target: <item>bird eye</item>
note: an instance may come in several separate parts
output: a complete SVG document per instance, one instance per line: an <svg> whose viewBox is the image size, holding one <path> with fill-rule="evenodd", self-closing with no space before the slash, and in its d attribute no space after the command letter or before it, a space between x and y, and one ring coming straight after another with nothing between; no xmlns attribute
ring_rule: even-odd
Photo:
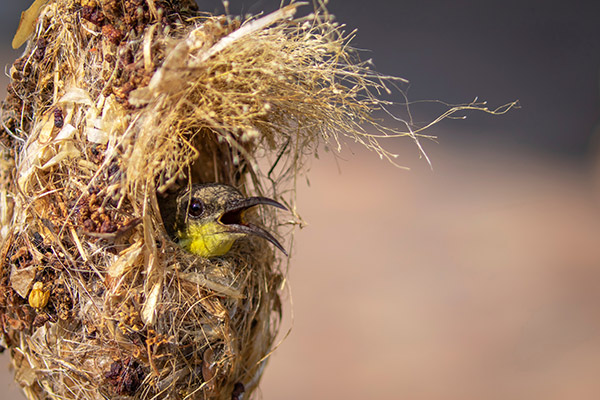
<svg viewBox="0 0 600 400"><path fill-rule="evenodd" d="M203 214L204 210L204 205L202 201L198 199L193 199L190 204L189 209L189 215L193 217L199 217Z"/></svg>

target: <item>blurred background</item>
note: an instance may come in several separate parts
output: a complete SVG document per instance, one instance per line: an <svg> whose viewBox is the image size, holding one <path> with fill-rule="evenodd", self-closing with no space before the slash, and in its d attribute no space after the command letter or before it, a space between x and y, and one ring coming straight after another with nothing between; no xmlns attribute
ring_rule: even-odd
<svg viewBox="0 0 600 400"><path fill-rule="evenodd" d="M486 1L332 0L328 8L349 31L358 28L354 46L366 50L361 57L372 58L379 72L409 79L408 100L438 100L461 104L477 98L487 101L491 108L519 99L521 108L500 116L472 112L463 120L445 120L428 131L439 139L422 142L434 166L430 168L409 139L395 139L385 143L411 171L398 169L356 146L348 145L338 158L327 152L312 161L307 181L299 184L298 207L309 226L297 232L289 279L291 289L282 336L291 331L271 358L258 397L266 399L418 399L429 400L478 399L600 399L600 382L597 375L600 359L600 210L598 206L598 136L600 76L600 4L593 1L554 2L525 0ZM30 3L3 0L0 16L0 64L8 65L21 53L9 47L21 13ZM273 11L280 1L230 1L231 14ZM0 383L5 389L0 398L9 400L22 398L9 373L7 353L0 356ZM223 13L221 1L198 1L204 10ZM417 120L426 121L432 111L417 104L412 109ZM4 94L7 77L1 76L0 89ZM390 99L403 102L400 92Z"/></svg>

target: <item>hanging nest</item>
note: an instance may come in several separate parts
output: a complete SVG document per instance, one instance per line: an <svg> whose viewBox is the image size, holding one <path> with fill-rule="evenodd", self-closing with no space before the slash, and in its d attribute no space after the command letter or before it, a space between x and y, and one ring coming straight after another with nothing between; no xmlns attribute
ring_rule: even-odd
<svg viewBox="0 0 600 400"><path fill-rule="evenodd" d="M285 263L263 240L240 240L226 256L207 260L187 253L172 242L173 213L169 205L178 191L194 183L219 182L233 185L247 195L262 195L277 199L294 210L294 183L307 156L314 155L320 143L339 147L339 131L391 160L395 157L380 146L380 137L415 134L382 128L370 115L385 105L375 97L387 89L383 80L357 59L339 25L333 22L319 3L309 16L296 18L297 2L266 16L244 19L200 14L191 0L38 0L22 20L19 35L29 39L25 54L12 65L7 97L2 106L0 141L0 252L0 324L3 346L10 350L17 380L29 399L116 399L120 398L231 399L248 398L257 385L280 324ZM284 239L299 219L294 212L277 216L270 210L251 216ZM366 134L365 123L378 131L378 135Z"/></svg>

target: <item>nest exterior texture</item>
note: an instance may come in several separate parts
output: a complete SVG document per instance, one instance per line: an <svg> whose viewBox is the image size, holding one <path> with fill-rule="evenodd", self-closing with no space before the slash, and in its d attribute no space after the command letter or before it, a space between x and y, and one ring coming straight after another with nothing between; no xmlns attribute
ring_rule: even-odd
<svg viewBox="0 0 600 400"><path fill-rule="evenodd" d="M280 291L284 282L283 262L261 239L240 241L226 256L207 260L188 254L169 239L170 211L161 206L174 192L192 183L219 182L235 185L248 195L267 195L293 206L293 187L305 156L314 154L319 143L338 145L337 132L342 132L388 158L375 136L366 135L360 128L379 105L373 94L386 89L377 76L352 56L346 38L317 3L313 14L295 19L296 3L265 16L244 20L198 13L193 2L165 0L49 0L41 10L24 53L10 69L11 82L2 108L0 218L1 225L0 322L3 344L11 353L17 381L29 399L116 399L120 398L227 399L249 398L257 385L277 333L281 315ZM296 220L293 212L279 221L268 211L254 217L274 232Z"/></svg>

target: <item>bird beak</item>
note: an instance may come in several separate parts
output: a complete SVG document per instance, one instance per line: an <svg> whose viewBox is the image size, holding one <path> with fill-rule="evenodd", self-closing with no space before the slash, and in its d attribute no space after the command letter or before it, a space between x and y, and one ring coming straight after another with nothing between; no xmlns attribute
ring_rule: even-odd
<svg viewBox="0 0 600 400"><path fill-rule="evenodd" d="M269 205L284 210L288 210L284 205L274 200L263 197L250 197L248 198L240 199L226 206L225 211L219 221L230 229L227 230L232 233L239 233L255 235L265 239L270 242L280 250L288 257L288 254L279 242L273 235L263 228L253 224L244 222L242 218L242 213L252 207L259 205Z"/></svg>

